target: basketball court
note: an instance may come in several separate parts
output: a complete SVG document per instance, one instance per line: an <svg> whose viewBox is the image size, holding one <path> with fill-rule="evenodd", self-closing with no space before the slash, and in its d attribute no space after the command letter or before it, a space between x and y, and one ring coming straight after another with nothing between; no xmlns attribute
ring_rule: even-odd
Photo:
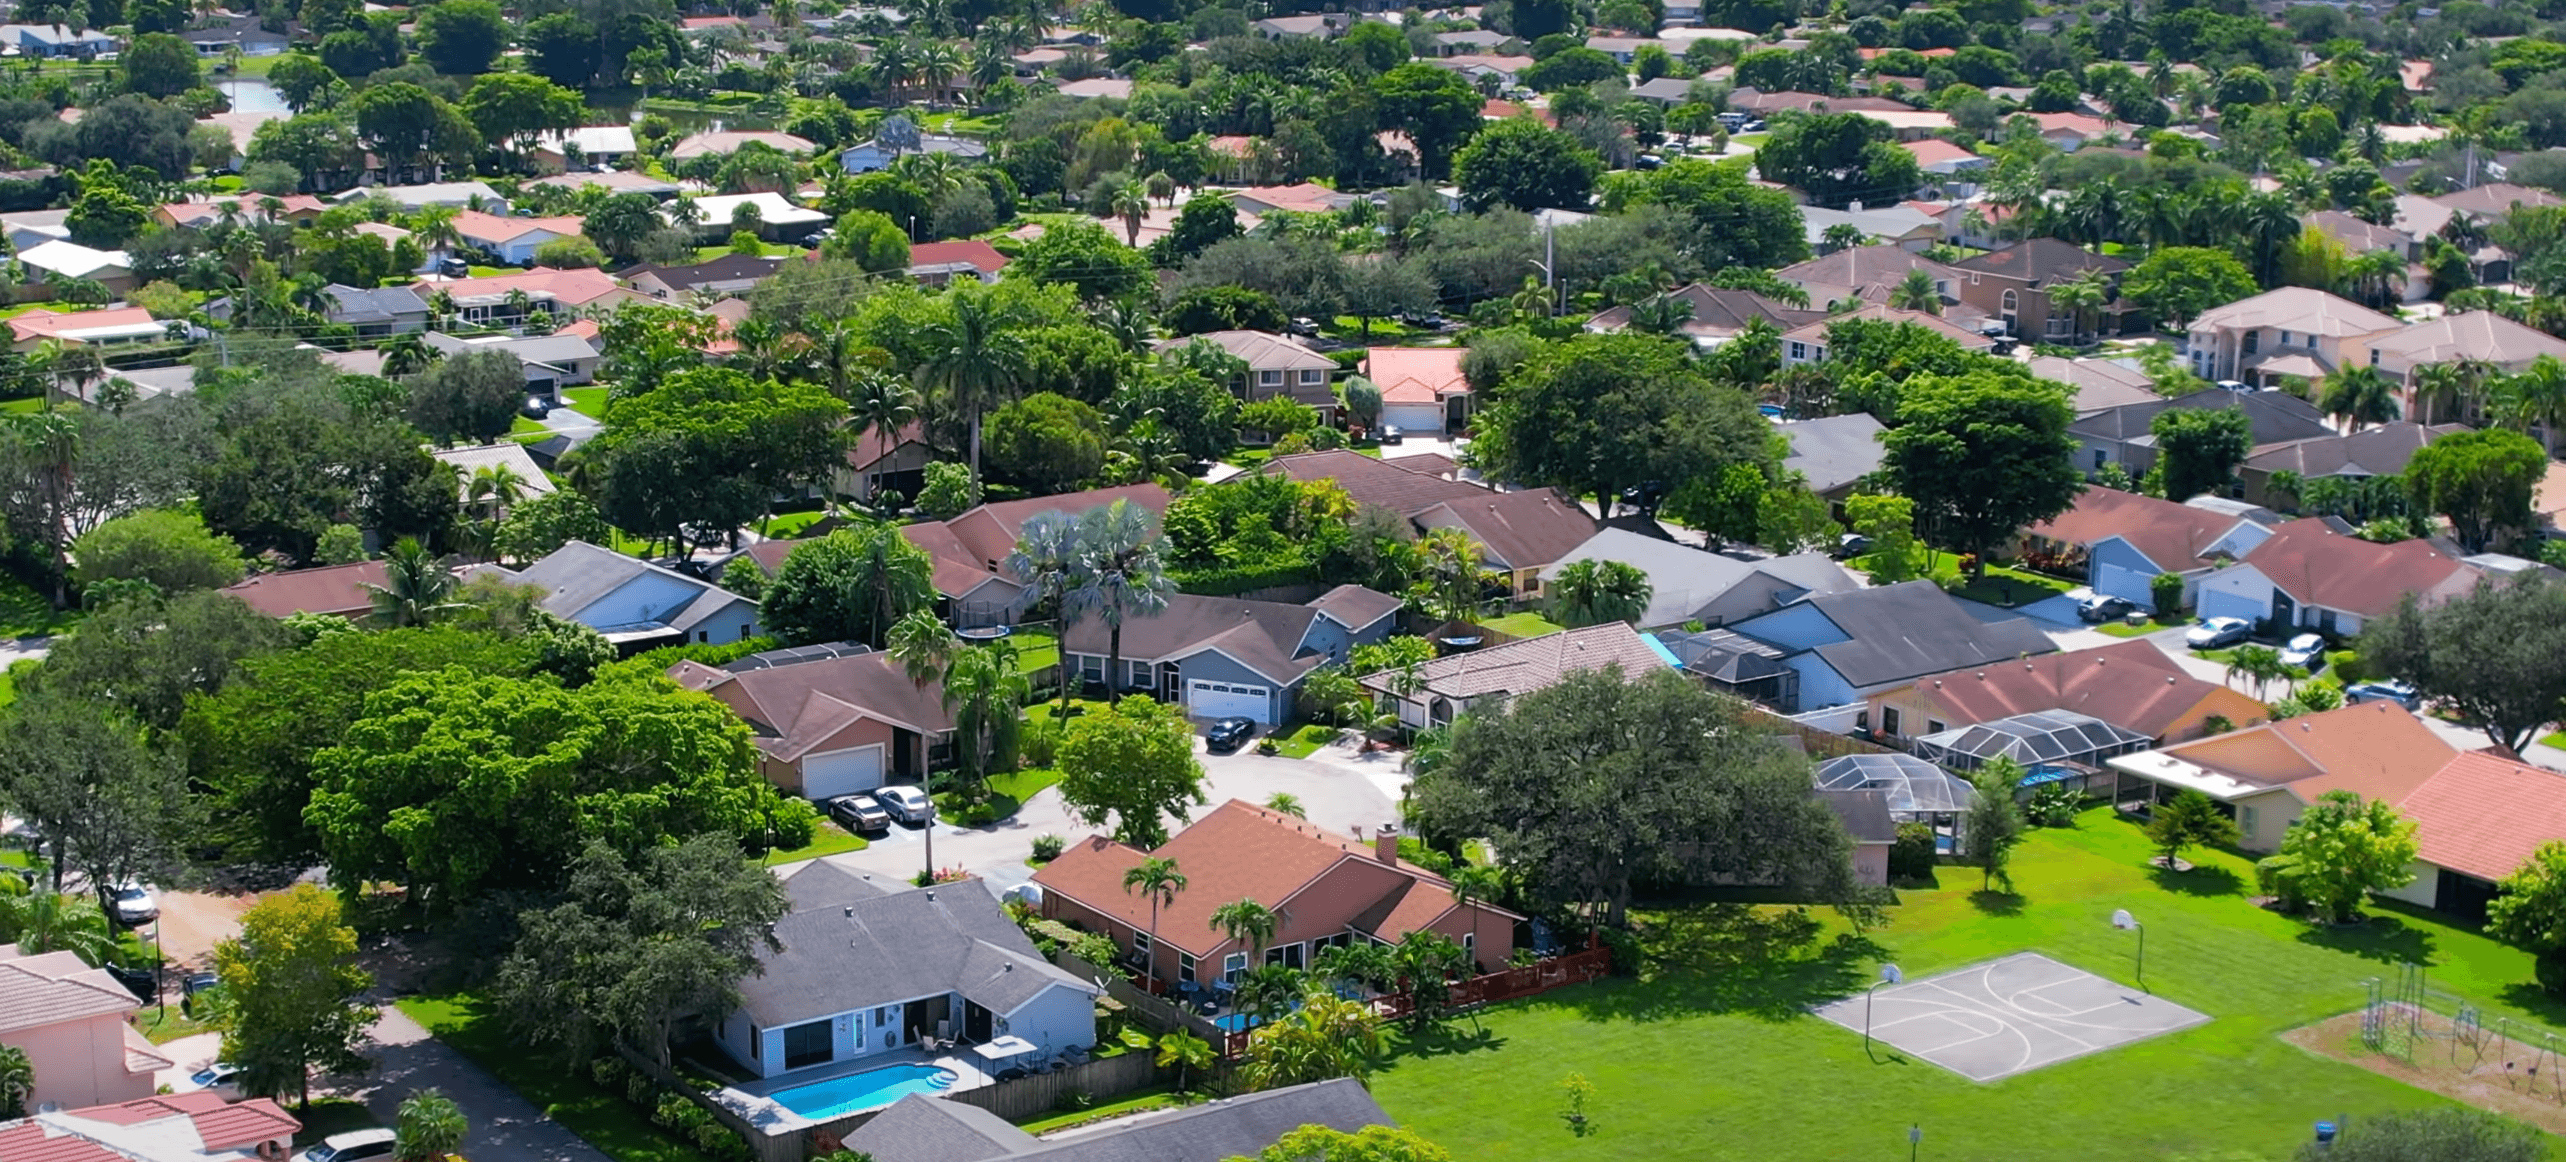
<svg viewBox="0 0 2566 1162"><path fill-rule="evenodd" d="M1882 986L1869 998L1859 994L1816 1008L1817 1015L1860 1034L1869 1003L1871 1038L1896 1051L1928 1061L1976 1081L1992 1081L2206 1022L2206 1015L2028 951L1927 979Z"/></svg>

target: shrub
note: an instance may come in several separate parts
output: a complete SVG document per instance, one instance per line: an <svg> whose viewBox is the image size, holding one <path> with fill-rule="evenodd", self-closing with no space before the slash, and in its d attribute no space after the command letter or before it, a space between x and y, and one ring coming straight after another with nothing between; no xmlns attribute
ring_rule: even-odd
<svg viewBox="0 0 2566 1162"><path fill-rule="evenodd" d="M2330 652L2325 655L2329 671L2338 682L2348 685L2363 681L2370 677L2357 650L2346 649Z"/></svg>
<svg viewBox="0 0 2566 1162"><path fill-rule="evenodd" d="M1055 1107L1059 1112L1066 1113L1080 1112L1092 1108L1095 1103L1093 1095L1083 1090L1072 1089L1063 1092L1056 1100Z"/></svg>
<svg viewBox="0 0 2566 1162"><path fill-rule="evenodd" d="M1932 879L1936 860L1936 849L1934 832L1929 824L1918 822L1900 823L1888 856L1888 875L1892 881L1917 881Z"/></svg>
<svg viewBox="0 0 2566 1162"><path fill-rule="evenodd" d="M1267 736L1259 740L1256 747L1256 751L1259 755L1271 757L1279 754L1279 747L1273 737Z"/></svg>
<svg viewBox="0 0 2566 1162"><path fill-rule="evenodd" d="M2025 806L2025 815L2034 825L2046 827L2073 827L2076 814L2083 804L2083 793L2064 783L2048 783L2035 791Z"/></svg>
<svg viewBox="0 0 2566 1162"><path fill-rule="evenodd" d="M1055 765L1062 728L1057 723L1033 725L1021 732L1019 739L1019 756L1028 769L1045 769Z"/></svg>
<svg viewBox="0 0 2566 1162"><path fill-rule="evenodd" d="M2566 996L2566 949L2558 949L2539 954L2534 963L2534 976L2541 988L2551 996Z"/></svg>
<svg viewBox="0 0 2566 1162"><path fill-rule="evenodd" d="M1081 933L1068 949L1072 955L1094 967L1103 968L1110 966L1116 960L1119 950L1110 937L1097 933Z"/></svg>
<svg viewBox="0 0 2566 1162"><path fill-rule="evenodd" d="M1621 976L1636 976L1642 968L1645 957L1640 940L1636 934L1625 929L1605 928L1597 932L1598 939L1610 950L1611 973Z"/></svg>
<svg viewBox="0 0 2566 1162"><path fill-rule="evenodd" d="M1034 839L1032 846L1033 859L1046 863L1059 858L1065 849L1065 838L1055 834L1047 834Z"/></svg>
<svg viewBox="0 0 2566 1162"><path fill-rule="evenodd" d="M2159 619L2170 620L2181 616L2183 581L2179 575L2170 572L2157 574L2150 582L2150 592L2156 615Z"/></svg>

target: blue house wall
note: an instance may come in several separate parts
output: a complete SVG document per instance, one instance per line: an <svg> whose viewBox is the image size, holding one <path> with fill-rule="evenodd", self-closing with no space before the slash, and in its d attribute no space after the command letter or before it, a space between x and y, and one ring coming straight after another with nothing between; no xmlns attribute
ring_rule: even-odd
<svg viewBox="0 0 2566 1162"><path fill-rule="evenodd" d="M1809 651L1784 659L1800 676L1797 710L1804 711L1853 703L1861 700L1859 693L1819 655Z"/></svg>
<svg viewBox="0 0 2566 1162"><path fill-rule="evenodd" d="M1206 649L1184 657L1179 662L1180 679L1186 682L1199 680L1237 685L1269 687L1269 721L1279 724L1293 721L1299 681L1286 685L1278 683L1276 679L1252 669L1215 650Z"/></svg>
<svg viewBox="0 0 2566 1162"><path fill-rule="evenodd" d="M2143 609L2153 609L2152 578L2166 570L2122 539L2114 537L2095 543L2089 550L2091 587L2097 593L2130 601Z"/></svg>
<svg viewBox="0 0 2566 1162"><path fill-rule="evenodd" d="M1848 636L1814 605L1801 604L1731 624L1730 629L1787 650L1803 650L1847 640Z"/></svg>

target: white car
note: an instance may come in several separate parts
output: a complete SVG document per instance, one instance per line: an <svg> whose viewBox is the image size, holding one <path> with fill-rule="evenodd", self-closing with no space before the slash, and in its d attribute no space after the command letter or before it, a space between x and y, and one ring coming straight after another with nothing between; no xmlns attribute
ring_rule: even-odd
<svg viewBox="0 0 2566 1162"><path fill-rule="evenodd" d="M392 1129L369 1129L348 1132L330 1136L321 1143L294 1155L292 1162L363 1162L368 1159L390 1158L394 1150L396 1135Z"/></svg>
<svg viewBox="0 0 2566 1162"><path fill-rule="evenodd" d="M227 1101L236 1102L242 1100L244 1095L240 1085L241 1069L233 1064L217 1062L194 1072L182 1083L172 1087L174 1092L212 1091L219 1094Z"/></svg>
<svg viewBox="0 0 2566 1162"><path fill-rule="evenodd" d="M2185 640L2188 647L2195 649L2209 649L2235 645L2246 640L2252 631L2251 623L2241 618L2229 617L2214 617L2204 619L2187 632Z"/></svg>
<svg viewBox="0 0 2566 1162"><path fill-rule="evenodd" d="M114 916L120 922L130 927L154 921L159 915L154 890L148 885L129 883L115 889L113 900Z"/></svg>
<svg viewBox="0 0 2566 1162"><path fill-rule="evenodd" d="M2313 633L2304 633L2290 638L2281 651L2280 657L2283 664L2312 671L2322 667L2324 663L2325 642L2321 635Z"/></svg>
<svg viewBox="0 0 2566 1162"><path fill-rule="evenodd" d="M933 803L924 792L915 786L895 785L883 787L874 792L876 798L893 818L901 822L924 824L932 819Z"/></svg>

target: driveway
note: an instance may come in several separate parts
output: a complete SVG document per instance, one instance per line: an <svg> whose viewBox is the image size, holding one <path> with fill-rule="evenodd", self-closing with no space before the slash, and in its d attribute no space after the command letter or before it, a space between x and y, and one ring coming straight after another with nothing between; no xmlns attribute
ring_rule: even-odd
<svg viewBox="0 0 2566 1162"><path fill-rule="evenodd" d="M609 1162L606 1155L544 1115L520 1095L429 1034L396 1008L386 1003L372 1031L373 1044L364 1050L377 1067L362 1078L339 1080L329 1092L361 1100L384 1125L392 1125L399 1103L420 1089L435 1087L458 1104L470 1124L461 1152L465 1157L520 1162Z"/></svg>

